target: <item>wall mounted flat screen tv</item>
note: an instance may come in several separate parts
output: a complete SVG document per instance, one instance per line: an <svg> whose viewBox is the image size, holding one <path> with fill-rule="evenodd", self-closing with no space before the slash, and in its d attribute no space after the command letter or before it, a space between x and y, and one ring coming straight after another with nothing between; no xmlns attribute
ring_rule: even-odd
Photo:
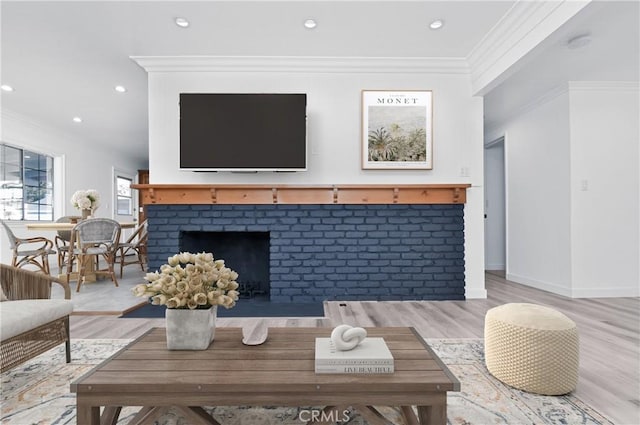
<svg viewBox="0 0 640 425"><path fill-rule="evenodd" d="M198 171L306 171L306 94L272 94L182 93L180 97L180 169Z"/></svg>

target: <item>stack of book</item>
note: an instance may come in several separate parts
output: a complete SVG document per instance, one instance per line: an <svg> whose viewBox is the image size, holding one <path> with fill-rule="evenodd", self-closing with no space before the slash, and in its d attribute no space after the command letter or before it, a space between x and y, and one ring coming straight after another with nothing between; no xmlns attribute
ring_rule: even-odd
<svg viewBox="0 0 640 425"><path fill-rule="evenodd" d="M315 373L321 374L364 373L362 374L394 373L394 359L383 338L369 337L363 340L360 344L353 349L348 351L341 351L337 350L329 338L316 338L315 355Z"/></svg>

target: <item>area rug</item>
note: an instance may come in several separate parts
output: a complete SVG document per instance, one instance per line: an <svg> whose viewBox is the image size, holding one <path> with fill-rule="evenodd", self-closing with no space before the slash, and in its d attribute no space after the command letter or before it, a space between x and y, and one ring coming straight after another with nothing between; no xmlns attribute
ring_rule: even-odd
<svg viewBox="0 0 640 425"><path fill-rule="evenodd" d="M488 424L613 424L609 420L572 395L557 397L533 395L505 386L490 375L484 366L482 340L470 339L448 340L434 339L427 341L461 382L461 392L448 394L448 423L457 425ZM127 344L130 340L72 340L72 363L68 365L64 362L63 345L2 374L0 422L9 425L50 425L75 424L75 395L69 392L69 384ZM299 408L265 407L226 407L206 408L222 425L302 425L302 419L311 417L309 411L319 408L306 406ZM158 425L189 425L177 412L171 411L158 421ZM367 425L366 421L355 411L349 411L339 422L355 425ZM137 408L125 408L121 415L119 424L126 424L135 414ZM399 414L389 408L380 409L392 423L398 424Z"/></svg>
<svg viewBox="0 0 640 425"><path fill-rule="evenodd" d="M233 308L227 309L220 306L217 310L217 317L227 318L238 317L324 317L324 308L322 302L308 303L275 303L268 300L257 298L252 299L240 299ZM126 313L121 316L121 318L164 318L166 307L148 304L145 304L140 307Z"/></svg>

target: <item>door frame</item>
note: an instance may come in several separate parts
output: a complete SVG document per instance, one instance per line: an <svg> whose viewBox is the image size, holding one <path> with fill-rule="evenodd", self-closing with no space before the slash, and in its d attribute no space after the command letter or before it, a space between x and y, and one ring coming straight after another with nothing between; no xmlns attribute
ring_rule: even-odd
<svg viewBox="0 0 640 425"><path fill-rule="evenodd" d="M504 258L503 260L505 273L508 273L509 263L508 259L509 255L508 218L509 220L508 207L508 168L507 163L508 159L507 142L507 135L505 134L492 140L484 144L485 156L488 149L494 148L498 145L502 144L503 154L502 158L503 176L503 186L502 195L504 212L503 210L504 221L501 223L504 227L503 231L504 239ZM488 239L487 224L487 198L486 194L488 187L485 179L485 202L484 208L485 214L485 258L487 258L487 243ZM488 168L489 167L484 166L485 178ZM489 210L492 208L489 204ZM485 262L485 268L488 266Z"/></svg>

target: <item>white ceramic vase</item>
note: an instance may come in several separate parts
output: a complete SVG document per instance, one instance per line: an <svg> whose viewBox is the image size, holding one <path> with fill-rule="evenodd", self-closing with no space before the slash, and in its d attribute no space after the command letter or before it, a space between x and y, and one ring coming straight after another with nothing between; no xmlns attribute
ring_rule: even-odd
<svg viewBox="0 0 640 425"><path fill-rule="evenodd" d="M213 340L215 335L215 321L217 313L217 306L213 306L208 309L166 309L166 326L167 348L170 350L203 350L207 349Z"/></svg>

